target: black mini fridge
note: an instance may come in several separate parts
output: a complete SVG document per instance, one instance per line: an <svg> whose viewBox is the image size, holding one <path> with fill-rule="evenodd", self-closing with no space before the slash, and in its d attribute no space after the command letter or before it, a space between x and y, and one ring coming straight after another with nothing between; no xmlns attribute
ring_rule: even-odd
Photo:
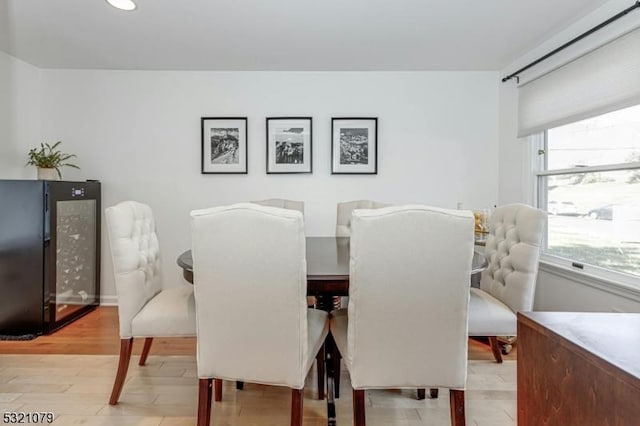
<svg viewBox="0 0 640 426"><path fill-rule="evenodd" d="M0 335L11 336L23 336L47 334L94 309L99 304L100 274L100 183L96 181L76 182L64 181L0 180Z"/></svg>

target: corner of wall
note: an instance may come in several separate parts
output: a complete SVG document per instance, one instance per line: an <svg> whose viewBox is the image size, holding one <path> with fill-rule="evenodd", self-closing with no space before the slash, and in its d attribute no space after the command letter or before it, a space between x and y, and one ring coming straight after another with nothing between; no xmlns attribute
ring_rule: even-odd
<svg viewBox="0 0 640 426"><path fill-rule="evenodd" d="M23 167L26 161L26 154L29 148L34 146L41 141L42 70L1 51L0 53L0 178L20 179L34 177L35 173L32 169Z"/></svg>

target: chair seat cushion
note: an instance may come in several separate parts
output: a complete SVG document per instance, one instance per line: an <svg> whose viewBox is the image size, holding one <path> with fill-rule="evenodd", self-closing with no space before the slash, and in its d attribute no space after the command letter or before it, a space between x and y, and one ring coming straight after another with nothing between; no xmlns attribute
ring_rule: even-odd
<svg viewBox="0 0 640 426"><path fill-rule="evenodd" d="M147 302L133 319L132 324L132 337L160 337L183 336L196 336L195 313L195 304L192 286L182 285L181 286L164 289Z"/></svg>
<svg viewBox="0 0 640 426"><path fill-rule="evenodd" d="M350 370L350 358L347 349L348 312L347 308L331 311L330 329L335 342L348 370Z"/></svg>
<svg viewBox="0 0 640 426"><path fill-rule="evenodd" d="M321 347L324 343L326 337L329 331L328 313L324 311L316 309L308 309L307 314L308 334L307 332L308 344L308 351L303 370L305 374L309 371Z"/></svg>
<svg viewBox="0 0 640 426"><path fill-rule="evenodd" d="M469 306L469 336L515 336L517 328L517 318L515 313L506 305L488 293L478 288L471 288L471 294Z"/></svg>

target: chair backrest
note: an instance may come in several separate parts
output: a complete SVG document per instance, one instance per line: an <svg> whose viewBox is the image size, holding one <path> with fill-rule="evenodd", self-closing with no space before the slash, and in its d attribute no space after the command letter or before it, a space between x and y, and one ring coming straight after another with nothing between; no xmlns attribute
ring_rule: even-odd
<svg viewBox="0 0 640 426"><path fill-rule="evenodd" d="M211 377L301 388L304 382L303 360L307 359L306 250L302 213L295 211L244 203L191 212L192 222L192 250L194 266L194 287L196 306L198 373L200 378Z"/></svg>
<svg viewBox="0 0 640 426"><path fill-rule="evenodd" d="M509 306L514 312L521 311L530 311L533 307L534 295L539 262L541 242L547 219L546 213L541 210L522 204L512 204L496 208L489 219L489 234L487 238L485 249L485 255L489 263L488 268L482 273L480 288Z"/></svg>
<svg viewBox="0 0 640 426"><path fill-rule="evenodd" d="M131 332L131 323L134 317L147 302L162 289L162 282L160 248L155 229L155 224L151 208L147 205L133 201L126 201L106 209L105 212L117 294L118 298L120 334L122 338L132 337Z"/></svg>
<svg viewBox="0 0 640 426"><path fill-rule="evenodd" d="M449 210L413 205L354 211L352 221L350 279L347 340L351 380L354 388L439 386L464 389L466 379L469 285L474 243L474 220L470 211Z"/></svg>
<svg viewBox="0 0 640 426"><path fill-rule="evenodd" d="M268 199L256 201L252 201L252 203L264 206L267 206L300 211L304 216L304 202L300 201L290 200L285 199L271 198L273 199Z"/></svg>
<svg viewBox="0 0 640 426"><path fill-rule="evenodd" d="M351 234L351 229L352 211L355 209L376 209L392 205L390 204L369 200L357 200L337 204L336 230L335 235L338 237L349 237Z"/></svg>

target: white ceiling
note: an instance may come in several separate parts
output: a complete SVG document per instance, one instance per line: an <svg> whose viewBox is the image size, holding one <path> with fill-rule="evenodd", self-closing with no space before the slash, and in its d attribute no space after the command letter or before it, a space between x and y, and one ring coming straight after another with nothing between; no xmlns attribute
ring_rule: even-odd
<svg viewBox="0 0 640 426"><path fill-rule="evenodd" d="M0 0L0 49L12 55L42 68L216 70L498 70L560 30L601 5L607 0L310 0L137 0L138 10L126 13L113 8L103 0Z"/></svg>

